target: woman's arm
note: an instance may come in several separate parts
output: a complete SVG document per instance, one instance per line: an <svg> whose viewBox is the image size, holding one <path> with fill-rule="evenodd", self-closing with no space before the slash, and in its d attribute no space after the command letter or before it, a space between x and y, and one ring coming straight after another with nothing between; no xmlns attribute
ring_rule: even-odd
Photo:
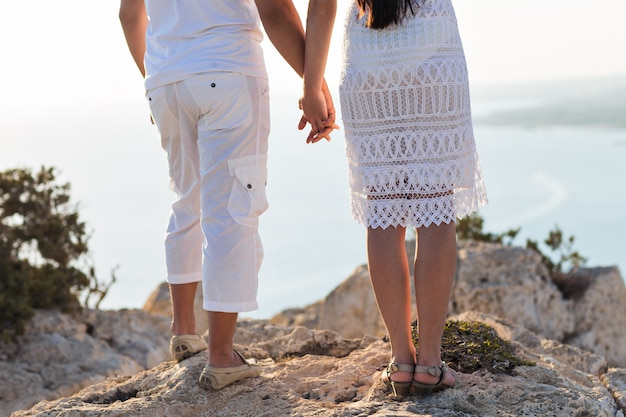
<svg viewBox="0 0 626 417"><path fill-rule="evenodd" d="M304 74L305 64L305 32L300 17L291 0L255 0L264 28L270 40L281 55L301 78ZM317 128L313 129L307 138L307 142L315 142L329 135L332 130L339 127L334 123L336 114L330 94L324 82L327 115L325 117L327 121L326 126L321 130ZM299 125L300 129L304 128L307 119L303 118Z"/></svg>
<svg viewBox="0 0 626 417"><path fill-rule="evenodd" d="M310 122L314 131L321 131L328 127L328 111L324 81L324 75L337 6L336 0L310 0L307 16L306 30L304 74L303 76L304 88L302 103L305 118Z"/></svg>

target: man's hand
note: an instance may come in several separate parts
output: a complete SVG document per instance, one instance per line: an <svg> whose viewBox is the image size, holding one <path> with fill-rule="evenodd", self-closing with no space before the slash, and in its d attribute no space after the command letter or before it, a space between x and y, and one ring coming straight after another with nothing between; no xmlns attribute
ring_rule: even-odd
<svg viewBox="0 0 626 417"><path fill-rule="evenodd" d="M299 103L299 107L302 111L307 108L317 112L318 117L316 118L305 111L298 125L298 130L303 130L306 126L307 122L311 124L311 130L307 137L306 143L315 143L323 139L330 141L330 133L335 129L339 129L339 125L335 123L336 117L336 113L331 94L325 81L322 86L322 91L312 97L310 95L305 102L305 97L300 98Z"/></svg>

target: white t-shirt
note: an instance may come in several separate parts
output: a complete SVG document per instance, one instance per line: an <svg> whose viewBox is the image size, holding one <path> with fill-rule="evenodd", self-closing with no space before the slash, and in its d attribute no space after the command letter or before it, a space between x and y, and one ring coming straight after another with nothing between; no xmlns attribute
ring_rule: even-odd
<svg viewBox="0 0 626 417"><path fill-rule="evenodd" d="M263 39L258 12L253 0L144 0L149 20L146 36L146 50L144 61L146 72L145 86L147 90L183 80L195 74L217 71L236 72L251 76L267 78L263 55L260 43Z"/></svg>

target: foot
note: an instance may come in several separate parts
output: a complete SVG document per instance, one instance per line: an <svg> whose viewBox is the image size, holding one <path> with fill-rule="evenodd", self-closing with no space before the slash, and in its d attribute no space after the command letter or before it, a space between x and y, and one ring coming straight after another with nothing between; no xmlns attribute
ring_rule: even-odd
<svg viewBox="0 0 626 417"><path fill-rule="evenodd" d="M239 352L231 348L231 350L224 353L215 353L209 350L208 360L207 365L216 368L222 368L233 367L242 365L246 363L244 359Z"/></svg>
<svg viewBox="0 0 626 417"><path fill-rule="evenodd" d="M237 356L237 365L221 367L209 365L207 364L203 370L198 382L203 389L208 390L218 390L243 379L253 377L258 377L261 373L261 367L259 363L256 359L245 359L238 351L233 351L235 356Z"/></svg>
<svg viewBox="0 0 626 417"><path fill-rule="evenodd" d="M456 372L447 367L445 363L439 366L425 366L417 365L415 368L415 372L413 378L413 385L416 390L431 392L447 388L454 388L458 383L458 376Z"/></svg>
<svg viewBox="0 0 626 417"><path fill-rule="evenodd" d="M412 375L414 371L414 365L390 363L383 372L381 376L381 379L384 384L392 390L395 396L404 396L410 393L412 382Z"/></svg>
<svg viewBox="0 0 626 417"><path fill-rule="evenodd" d="M207 344L201 336L194 334L184 334L182 335L176 335L171 337L170 344L170 351L174 359L179 362L192 356L199 352L207 349Z"/></svg>

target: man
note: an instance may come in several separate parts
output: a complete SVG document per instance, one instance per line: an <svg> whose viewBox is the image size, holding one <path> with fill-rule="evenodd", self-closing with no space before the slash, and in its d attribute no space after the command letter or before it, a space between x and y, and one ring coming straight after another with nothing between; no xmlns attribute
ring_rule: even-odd
<svg viewBox="0 0 626 417"><path fill-rule="evenodd" d="M165 151L168 156L171 187L176 194L165 238L167 276L172 300L171 351L176 360L180 361L208 347L196 333L193 304L197 283L203 281L203 306L209 315L208 360L199 381L204 389L219 389L243 378L258 376L261 371L257 360L246 359L232 348L238 313L256 309L257 278L263 255L258 232L258 218L268 208L265 194L269 106L267 79L261 47L260 17L271 41L291 66L302 76L304 67L304 30L291 0L246 0L176 1L164 0L121 0L119 17L131 54L145 80L146 96ZM334 106L326 87L324 94L328 116L325 124L313 126L306 141L315 142L326 137L336 127Z"/></svg>

